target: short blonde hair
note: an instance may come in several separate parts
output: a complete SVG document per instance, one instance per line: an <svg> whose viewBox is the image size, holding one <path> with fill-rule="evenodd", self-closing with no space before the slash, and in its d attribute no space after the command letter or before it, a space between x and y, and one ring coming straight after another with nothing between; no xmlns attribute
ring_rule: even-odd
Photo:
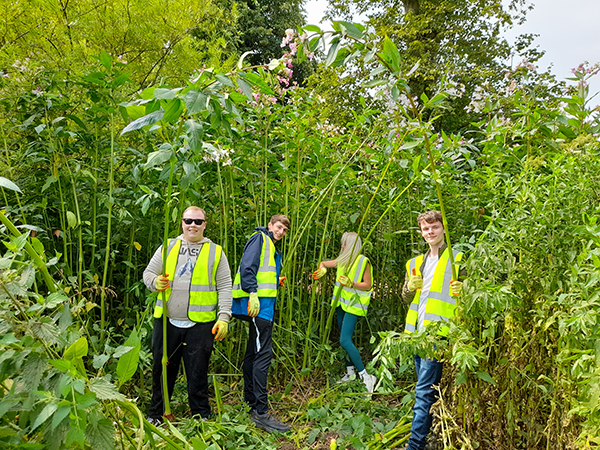
<svg viewBox="0 0 600 450"><path fill-rule="evenodd" d="M186 215L184 214L189 211L198 211L203 213L205 220L207 219L207 215L204 209L201 208L196 206L190 206L183 211L182 217Z"/></svg>

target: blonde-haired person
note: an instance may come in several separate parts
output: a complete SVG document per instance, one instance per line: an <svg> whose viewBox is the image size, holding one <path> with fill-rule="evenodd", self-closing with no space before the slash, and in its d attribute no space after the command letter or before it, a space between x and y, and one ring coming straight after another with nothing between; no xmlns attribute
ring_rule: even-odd
<svg viewBox="0 0 600 450"><path fill-rule="evenodd" d="M359 352L352 339L353 334L359 317L366 316L372 291L372 274L371 265L367 257L361 254L362 242L356 232L347 232L342 235L340 253L336 259L321 262L319 268L313 274L313 278L316 280L324 276L328 269L337 268L336 280L332 302L334 304L340 285L342 286L338 299L336 310L337 321L340 329L340 343L348 355L346 360L347 374L342 378L342 382L350 381L357 373L363 381L369 393L373 392L377 379L374 375L368 374Z"/></svg>

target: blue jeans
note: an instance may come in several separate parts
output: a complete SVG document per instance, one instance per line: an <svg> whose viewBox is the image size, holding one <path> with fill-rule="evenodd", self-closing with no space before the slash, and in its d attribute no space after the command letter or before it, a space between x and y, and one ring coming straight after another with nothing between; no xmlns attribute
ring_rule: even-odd
<svg viewBox="0 0 600 450"><path fill-rule="evenodd" d="M438 391L432 388L432 385L439 385L442 375L443 364L435 359L427 358L423 359L419 356L415 356L415 361L417 377L416 394L415 404L413 408L413 417L411 431L411 435L408 444L407 450L423 450L426 445L426 439L431 427L432 421L432 416L430 413L430 409L437 399Z"/></svg>

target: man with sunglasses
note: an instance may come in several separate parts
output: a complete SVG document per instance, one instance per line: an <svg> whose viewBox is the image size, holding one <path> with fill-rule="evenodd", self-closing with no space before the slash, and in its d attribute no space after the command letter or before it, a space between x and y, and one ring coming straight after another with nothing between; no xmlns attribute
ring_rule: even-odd
<svg viewBox="0 0 600 450"><path fill-rule="evenodd" d="M282 239L290 228L290 220L284 215L274 215L266 227L257 227L245 246L240 265L234 281L233 292L233 313L236 318L249 322L249 336L243 366L244 388L244 399L251 409L251 419L257 427L270 432L287 432L291 428L269 413L267 382L269 369L273 354L272 332L278 285L282 285L284 278L280 278L282 254L275 248L275 243Z"/></svg>
<svg viewBox="0 0 600 450"><path fill-rule="evenodd" d="M232 302L231 277L228 261L221 247L203 235L207 224L205 210L192 205L184 211L182 221L182 235L168 241L166 268L163 268L163 246L158 247L143 274L144 284L153 292L159 292L154 312L155 319L152 338L153 366L153 384L152 397L148 413L148 420L155 425L163 422L164 405L162 385L163 323L163 309L162 291L165 291L167 317L167 382L170 399L172 395L182 358L187 378L189 404L192 414L206 420L211 413L208 396L208 367L214 340L222 340L227 334Z"/></svg>

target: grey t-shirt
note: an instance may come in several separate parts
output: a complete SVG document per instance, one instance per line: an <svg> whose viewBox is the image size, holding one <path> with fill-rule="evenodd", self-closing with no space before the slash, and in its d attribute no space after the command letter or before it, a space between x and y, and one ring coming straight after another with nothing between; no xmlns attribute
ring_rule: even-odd
<svg viewBox="0 0 600 450"><path fill-rule="evenodd" d="M188 313L191 277L199 254L203 244L213 242L204 237L200 242L195 243L185 240L181 234L178 238L182 241L179 252L174 278L171 284L171 294L168 304L168 316L172 324L181 328L193 326L194 322L189 320ZM232 296L232 279L226 255L223 251L216 273L216 280L218 296L218 319L228 322L231 316ZM156 292L155 281L158 275L162 274L163 267L162 262L162 245L156 251L143 274L144 283L151 291Z"/></svg>

